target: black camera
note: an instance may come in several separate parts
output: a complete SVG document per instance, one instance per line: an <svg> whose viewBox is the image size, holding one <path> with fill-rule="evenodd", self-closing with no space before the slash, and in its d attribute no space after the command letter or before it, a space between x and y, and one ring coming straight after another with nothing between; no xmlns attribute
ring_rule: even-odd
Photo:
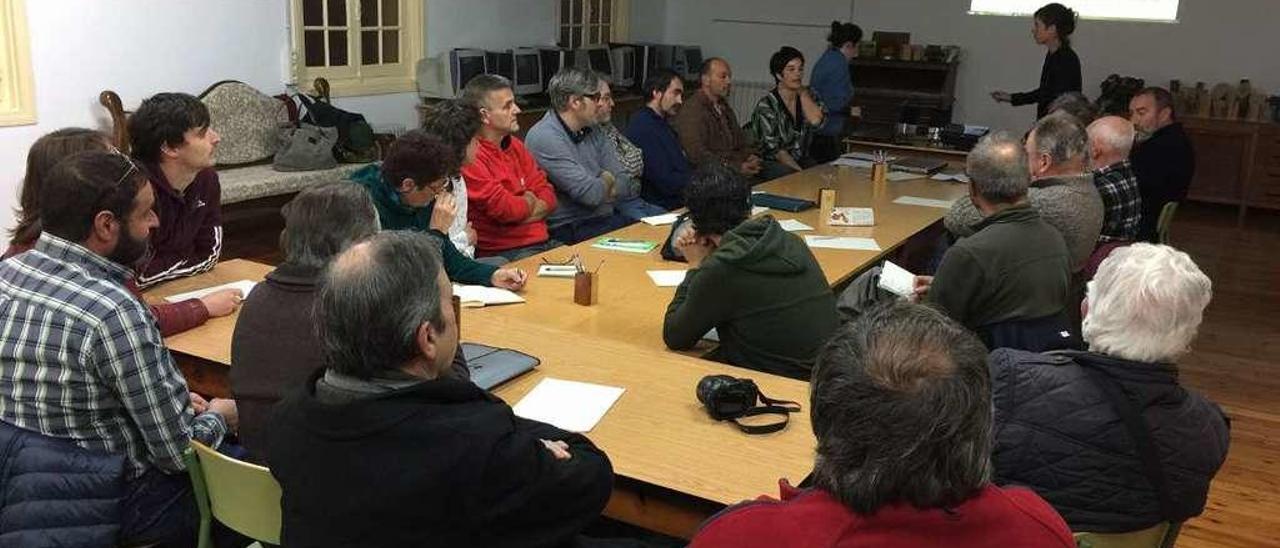
<svg viewBox="0 0 1280 548"><path fill-rule="evenodd" d="M732 420L744 434L761 434L775 432L785 427L789 419L789 414L800 411L800 405L794 401L775 400L763 395L752 379L738 378L727 375L710 375L701 379L697 385L696 396L711 417L716 421ZM775 423L759 425L747 425L737 422L738 418L758 415L762 414L774 414L783 416L783 420ZM766 404L758 406L758 401Z"/></svg>

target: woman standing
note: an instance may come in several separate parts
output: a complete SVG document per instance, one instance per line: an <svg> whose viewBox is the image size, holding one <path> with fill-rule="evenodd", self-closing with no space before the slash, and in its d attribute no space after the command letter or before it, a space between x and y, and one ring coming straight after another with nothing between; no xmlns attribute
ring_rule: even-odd
<svg viewBox="0 0 1280 548"><path fill-rule="evenodd" d="M1082 90L1081 63L1071 46L1069 38L1076 28L1077 13L1059 3L1050 3L1035 11L1032 35L1036 43L1047 47L1048 52L1043 65L1039 88L1028 92L1011 94L1004 91L994 91L991 96L998 102L1008 102L1015 106L1036 103L1038 119L1048 113L1050 103L1063 93Z"/></svg>
<svg viewBox="0 0 1280 548"><path fill-rule="evenodd" d="M852 106L853 88L849 64L857 54L857 45L862 36L862 31L856 24L833 21L828 39L829 47L814 65L809 85L825 102L826 119L813 138L810 150L811 157L818 163L831 162L842 153L841 141L844 137L849 119L860 115L860 109Z"/></svg>
<svg viewBox="0 0 1280 548"><path fill-rule="evenodd" d="M770 72L775 79L776 85L773 91L760 99L754 110L749 124L759 145L764 163L760 175L761 179L768 180L801 170L816 164L810 155L809 147L816 129L822 125L825 116L822 104L810 89L803 85L804 57L800 51L790 46L784 46L770 57Z"/></svg>

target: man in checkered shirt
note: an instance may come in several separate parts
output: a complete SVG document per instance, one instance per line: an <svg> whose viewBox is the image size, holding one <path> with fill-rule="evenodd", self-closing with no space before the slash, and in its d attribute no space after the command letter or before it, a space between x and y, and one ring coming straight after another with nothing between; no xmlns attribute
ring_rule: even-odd
<svg viewBox="0 0 1280 548"><path fill-rule="evenodd" d="M1104 203L1104 220L1098 243L1117 241L1132 241L1136 239L1142 212L1142 203L1137 179L1128 158L1134 141L1135 133L1133 125L1126 119L1114 116L1109 116L1098 119L1087 127L1091 165L1094 169L1094 182Z"/></svg>
<svg viewBox="0 0 1280 548"><path fill-rule="evenodd" d="M126 157L105 151L75 155L60 162L46 179L41 201L42 234L33 248L0 264L0 420L50 437L70 440L87 449L126 456L121 540L131 544L193 539L196 516L195 504L182 456L192 438L216 446L237 418L235 404L231 399L206 401L188 392L187 384L177 370L146 305L134 297L125 286L133 266L148 252L148 233L159 223L153 209L155 195L144 174Z"/></svg>

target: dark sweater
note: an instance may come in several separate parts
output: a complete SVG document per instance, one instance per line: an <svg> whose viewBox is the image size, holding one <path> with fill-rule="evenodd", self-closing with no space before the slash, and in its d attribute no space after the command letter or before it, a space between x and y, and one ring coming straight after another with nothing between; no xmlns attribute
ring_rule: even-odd
<svg viewBox="0 0 1280 548"><path fill-rule="evenodd" d="M155 197L154 210L159 219L159 225L150 232L150 243L154 254L140 270L137 279L139 287L145 288L166 280L195 275L212 269L219 259L222 248L222 229L220 211L221 190L217 172L211 168L200 171L182 193L178 192L167 179L158 165L150 164L145 166Z"/></svg>
<svg viewBox="0 0 1280 548"><path fill-rule="evenodd" d="M1032 91L1011 94L1011 103L1015 106L1037 103L1037 119L1047 115L1050 103L1063 93L1082 90L1081 62L1069 44L1064 43L1058 50L1047 54L1043 64L1039 87Z"/></svg>
<svg viewBox="0 0 1280 548"><path fill-rule="evenodd" d="M1180 123L1174 123L1154 132L1151 137L1137 146L1131 153L1130 159L1137 179L1142 200L1142 215L1139 227L1138 240L1155 242L1157 238L1156 230L1161 211L1167 203L1182 201L1186 196L1196 168L1194 151L1191 142Z"/></svg>
<svg viewBox="0 0 1280 548"><path fill-rule="evenodd" d="M800 379L808 379L817 353L838 325L835 298L819 265L806 244L798 237L782 229L771 215L747 220L724 235L718 248L696 268L689 270L684 281L679 285L666 313L663 334L666 345L675 350L691 349L712 327L717 329L721 341L715 357L730 364Z"/></svg>
<svg viewBox="0 0 1280 548"><path fill-rule="evenodd" d="M625 136L642 150L644 160L641 195L644 200L668 209L677 209L684 206L683 192L691 177L691 167L685 155L675 131L669 121L647 106L637 110L631 117Z"/></svg>
<svg viewBox="0 0 1280 548"><path fill-rule="evenodd" d="M282 487L283 545L293 547L334 546L416 546L537 547L563 545L599 515L612 489L612 472L608 458L585 437L514 416L506 404L468 382L449 376L344 404L324 404L316 398L315 383L322 373L318 371L304 390L279 403L267 444L271 471ZM539 439L566 441L573 458L563 461L555 459Z"/></svg>
<svg viewBox="0 0 1280 548"><path fill-rule="evenodd" d="M974 235L958 240L944 255L925 299L943 310L952 318L973 330L999 322L1043 318L1066 310L1070 272L1067 247L1060 232L1042 220L1038 212L1027 205L1008 208L989 216L974 226Z"/></svg>

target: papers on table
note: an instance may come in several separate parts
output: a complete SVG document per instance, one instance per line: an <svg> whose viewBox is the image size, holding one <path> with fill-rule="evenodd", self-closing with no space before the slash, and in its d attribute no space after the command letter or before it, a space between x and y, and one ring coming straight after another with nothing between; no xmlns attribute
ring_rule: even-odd
<svg viewBox="0 0 1280 548"><path fill-rule="evenodd" d="M837 166L843 166L855 168L871 168L873 164L871 161L852 158L842 157L830 162L830 165Z"/></svg>
<svg viewBox="0 0 1280 548"><path fill-rule="evenodd" d="M468 308L475 308L494 305L521 303L525 302L524 298L513 292L502 288L470 285L453 284L454 294L459 297L461 306Z"/></svg>
<svg viewBox="0 0 1280 548"><path fill-rule="evenodd" d="M767 212L769 208L762 206L753 206L751 212L751 216L755 216Z"/></svg>
<svg viewBox="0 0 1280 548"><path fill-rule="evenodd" d="M623 388L550 378L545 378L513 407L514 414L527 419L544 422L571 432L586 433L591 430L624 392Z"/></svg>
<svg viewBox="0 0 1280 548"><path fill-rule="evenodd" d="M845 158L872 162L876 159L876 155L874 153L864 152L850 152L841 155L841 159L845 159ZM898 158L894 156L887 156L884 161L891 162L896 161Z"/></svg>
<svg viewBox="0 0 1280 548"><path fill-rule="evenodd" d="M874 210L871 208L847 207L833 207L830 213L828 224L832 226L874 226Z"/></svg>
<svg viewBox="0 0 1280 548"><path fill-rule="evenodd" d="M658 287L675 287L680 285L686 276L687 270L648 270L647 274Z"/></svg>
<svg viewBox="0 0 1280 548"><path fill-rule="evenodd" d="M828 236L821 236L811 235L805 237L806 243L812 248L822 248L850 250L880 251L881 249L876 241L871 238Z"/></svg>
<svg viewBox="0 0 1280 548"><path fill-rule="evenodd" d="M657 242L638 240L628 240L609 237L605 237L597 240L592 246L596 248L609 250L643 254L647 253L657 247Z"/></svg>
<svg viewBox="0 0 1280 548"><path fill-rule="evenodd" d="M170 296L165 298L166 301L173 303L195 298L201 298L209 294L225 289L240 289L243 298L247 298L249 294L257 283L249 280L238 281L211 287Z"/></svg>
<svg viewBox="0 0 1280 548"><path fill-rule="evenodd" d="M542 264L539 268L537 275L541 277L574 278L578 271L577 265L564 265Z"/></svg>
<svg viewBox="0 0 1280 548"><path fill-rule="evenodd" d="M890 261L885 261L881 269L878 283L878 287L896 294L902 297L909 297L914 294L915 277L912 273L895 264Z"/></svg>
<svg viewBox="0 0 1280 548"><path fill-rule="evenodd" d="M909 180L918 179L926 177L925 174L897 171L891 171L886 174L886 180L895 182Z"/></svg>
<svg viewBox="0 0 1280 548"><path fill-rule="evenodd" d="M953 181L965 183L971 182L966 174L962 173L949 174L940 172L933 175L930 179L938 181Z"/></svg>
<svg viewBox="0 0 1280 548"><path fill-rule="evenodd" d="M814 230L814 228L803 223L795 219L786 219L778 221L778 223L783 229L789 232L810 231Z"/></svg>
<svg viewBox="0 0 1280 548"><path fill-rule="evenodd" d="M669 213L663 214L641 218L641 221L652 226L660 226L673 224L678 220L679 214L675 213Z"/></svg>
<svg viewBox="0 0 1280 548"><path fill-rule="evenodd" d="M933 207L945 209L949 209L952 205L952 201L933 199L911 196L901 196L892 202L903 205L910 205L928 207Z"/></svg>

